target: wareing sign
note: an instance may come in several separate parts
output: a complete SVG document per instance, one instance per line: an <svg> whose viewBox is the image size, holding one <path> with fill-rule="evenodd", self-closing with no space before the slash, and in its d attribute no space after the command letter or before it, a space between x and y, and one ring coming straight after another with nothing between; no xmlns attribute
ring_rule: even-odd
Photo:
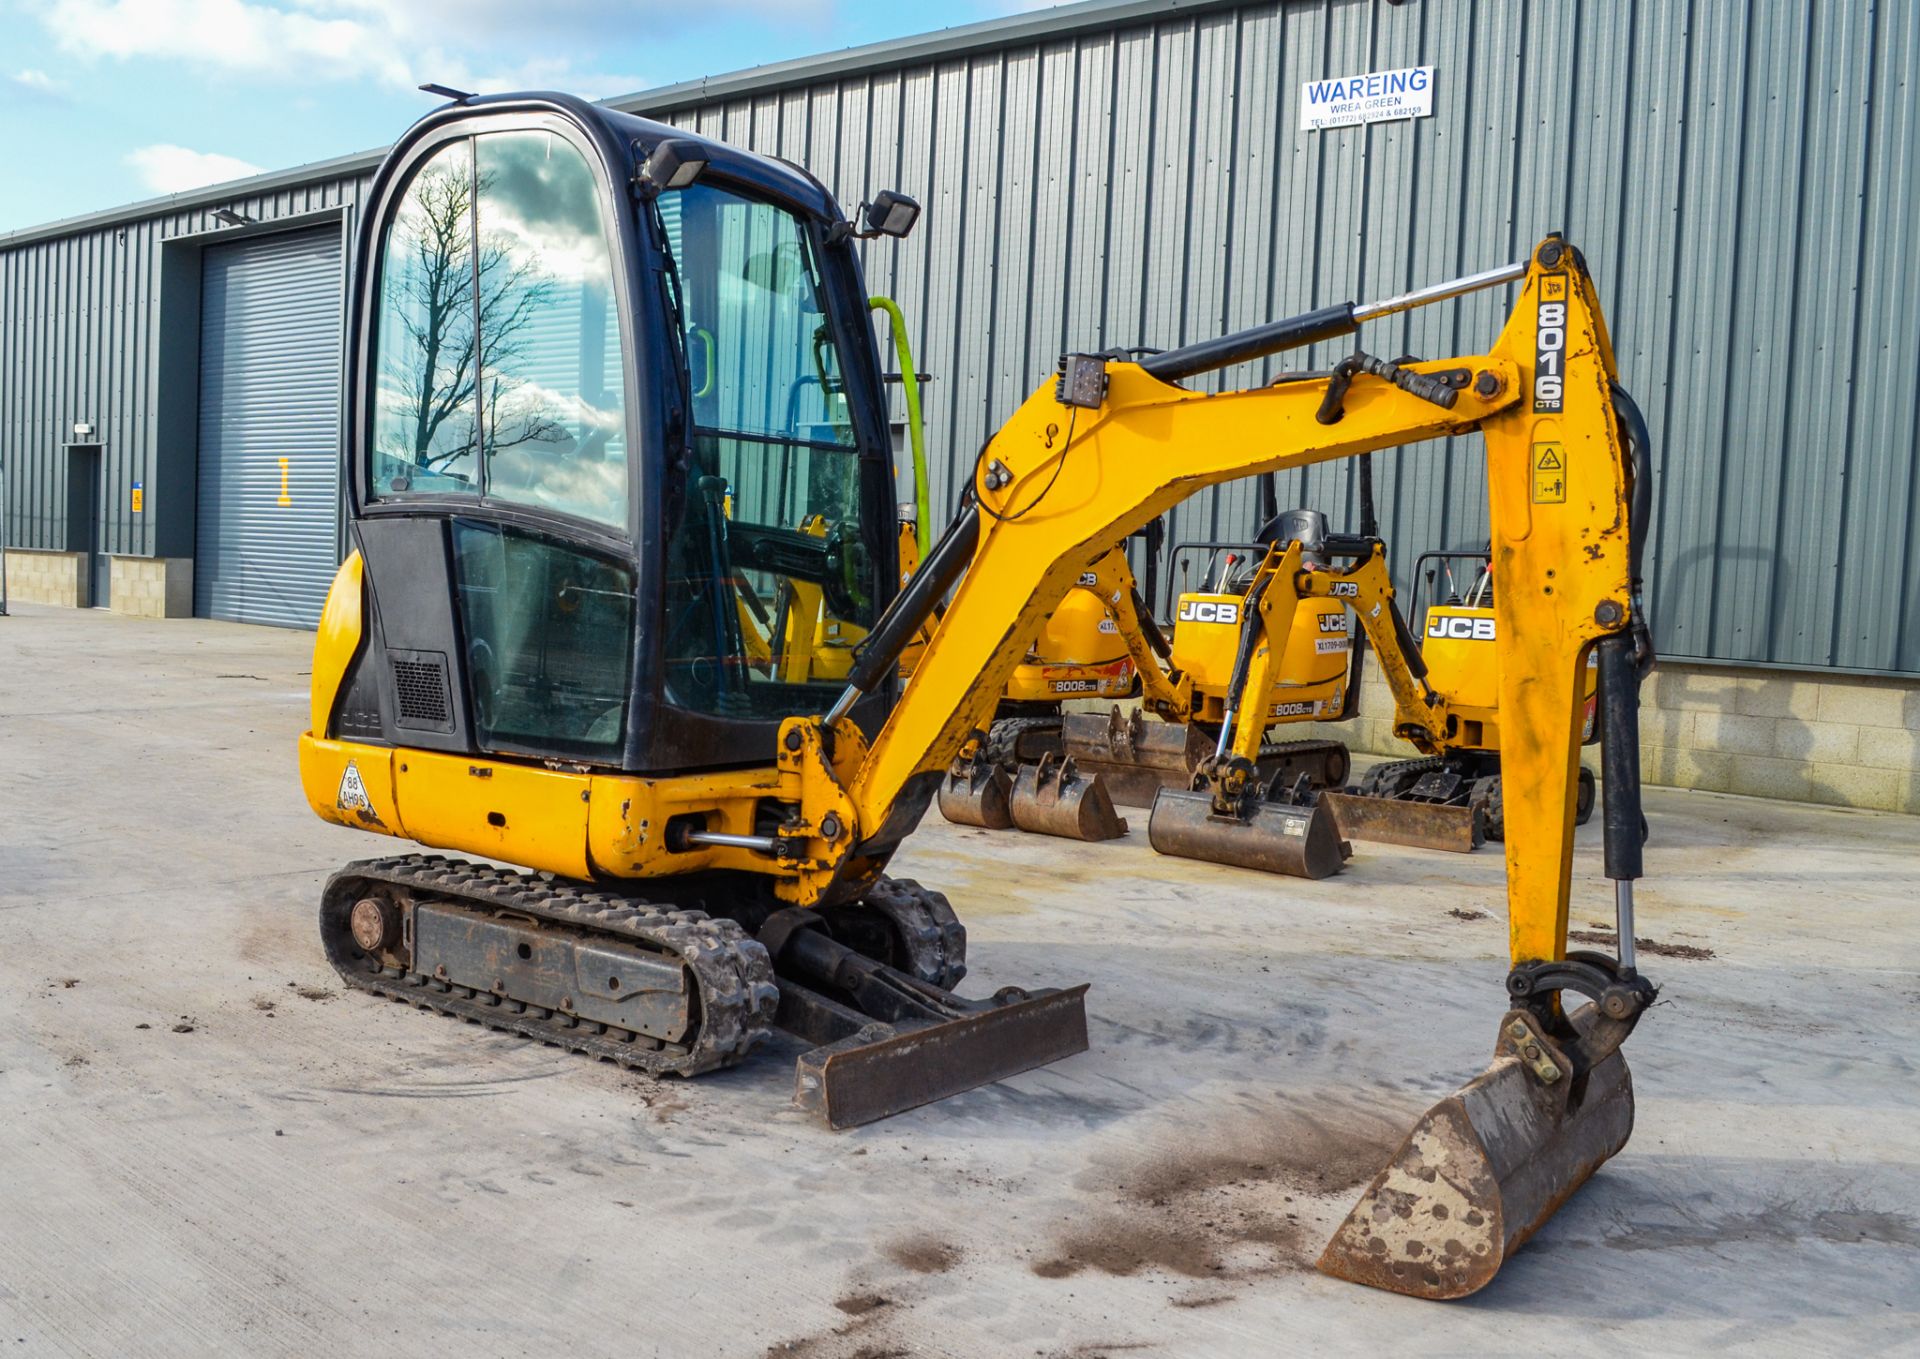
<svg viewBox="0 0 1920 1359"><path fill-rule="evenodd" d="M1312 131L1377 122L1430 116L1433 111L1434 66L1367 73L1305 83L1302 88L1301 131Z"/></svg>

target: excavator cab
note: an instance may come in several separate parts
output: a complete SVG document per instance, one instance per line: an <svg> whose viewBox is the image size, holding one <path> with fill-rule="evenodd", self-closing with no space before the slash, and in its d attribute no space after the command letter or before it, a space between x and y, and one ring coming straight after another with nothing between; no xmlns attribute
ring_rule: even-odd
<svg viewBox="0 0 1920 1359"><path fill-rule="evenodd" d="M348 505L370 606L366 644L348 665L342 732L452 754L553 760L634 772L714 769L763 757L787 713L825 708L840 690L833 667L806 663L828 618L851 637L869 627L894 593L897 576L892 458L866 301L845 223L826 191L801 171L560 98L499 103L480 118L462 107L420 123L389 162L370 203L353 367ZM854 716L877 726L889 695L879 691Z"/></svg>
<svg viewBox="0 0 1920 1359"><path fill-rule="evenodd" d="M358 863L334 876L321 903L322 944L347 983L660 1074L693 1074L738 1061L779 1026L815 1044L796 1069L796 1099L837 1127L867 1121L1085 1048L1081 988L967 1001L948 990L965 974L965 933L942 895L870 872L839 901L801 912L748 867L791 858L776 836L799 815L801 795L763 767L795 714L825 711L843 693L852 650L898 591L900 540L881 370L853 241L907 230L918 209L900 194L881 194L856 226L804 171L559 95L460 101L417 123L376 176L363 224L350 334L346 489L353 550L335 582L317 637L312 725L300 748L308 802L326 819L554 874L535 878L427 854ZM880 727L897 696L889 674L844 711L843 759ZM599 889L636 877L659 881L649 895Z"/></svg>

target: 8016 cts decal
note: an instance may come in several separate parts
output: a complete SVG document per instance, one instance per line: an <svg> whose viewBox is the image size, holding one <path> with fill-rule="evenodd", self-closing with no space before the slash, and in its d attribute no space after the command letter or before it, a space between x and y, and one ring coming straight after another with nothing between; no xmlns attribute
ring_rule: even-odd
<svg viewBox="0 0 1920 1359"><path fill-rule="evenodd" d="M1537 318L1537 335L1533 409L1536 414L1562 412L1564 403L1564 360L1566 341L1568 279L1564 273L1541 276Z"/></svg>

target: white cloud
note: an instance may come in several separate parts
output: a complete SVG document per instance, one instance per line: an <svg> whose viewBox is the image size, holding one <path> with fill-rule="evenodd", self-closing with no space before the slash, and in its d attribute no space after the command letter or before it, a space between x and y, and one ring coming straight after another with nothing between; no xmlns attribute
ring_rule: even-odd
<svg viewBox="0 0 1920 1359"><path fill-rule="evenodd" d="M41 70L29 68L20 70L8 77L9 82L14 86L33 94L55 98L65 97L67 85Z"/></svg>
<svg viewBox="0 0 1920 1359"><path fill-rule="evenodd" d="M599 97L635 91L648 83L634 76L581 69L565 56L535 58L501 68L500 57L570 46L591 53L613 36L631 37L642 18L630 0L549 0L532 6L521 0L158 0L45 0L38 15L61 52L80 59L158 59L258 78L371 80L408 89L426 80L482 90L552 86ZM743 16L814 26L831 15L838 0L706 0L705 15L713 21L736 22Z"/></svg>
<svg viewBox="0 0 1920 1359"><path fill-rule="evenodd" d="M252 75L296 74L340 77L374 75L390 81L405 81L408 65L377 26L355 19L287 11L243 0L55 0L43 13L43 21L60 49L79 58L153 58L228 69Z"/></svg>
<svg viewBox="0 0 1920 1359"><path fill-rule="evenodd" d="M139 148L124 158L150 189L160 193L175 193L263 173L261 168L239 158L218 153L201 152L174 145L161 143Z"/></svg>

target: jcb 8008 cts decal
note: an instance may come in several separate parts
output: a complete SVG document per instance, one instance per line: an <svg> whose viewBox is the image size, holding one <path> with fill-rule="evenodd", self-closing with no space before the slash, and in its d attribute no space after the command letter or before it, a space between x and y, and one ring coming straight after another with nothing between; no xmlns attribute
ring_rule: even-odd
<svg viewBox="0 0 1920 1359"><path fill-rule="evenodd" d="M1568 279L1565 274L1550 274L1541 276L1537 318L1537 335L1533 409L1535 414L1562 413L1564 404L1564 361L1566 342Z"/></svg>

